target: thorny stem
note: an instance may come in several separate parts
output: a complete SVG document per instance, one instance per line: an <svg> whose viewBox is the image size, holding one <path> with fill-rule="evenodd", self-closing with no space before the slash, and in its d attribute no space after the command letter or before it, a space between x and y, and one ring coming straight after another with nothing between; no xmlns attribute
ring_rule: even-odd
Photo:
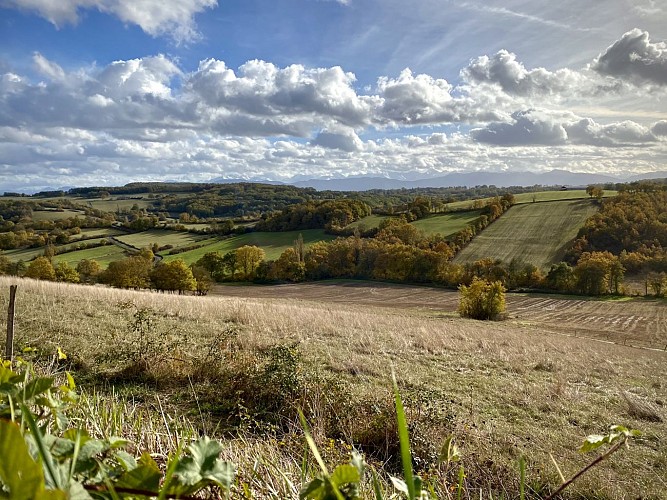
<svg viewBox="0 0 667 500"><path fill-rule="evenodd" d="M549 496L544 499L546 500L552 500L566 488L575 481L582 475L593 467L601 462L607 458L619 449L625 443L627 438L625 438L617 443L604 453L600 455L594 460L586 466L579 471L567 481L563 482L559 488Z"/></svg>

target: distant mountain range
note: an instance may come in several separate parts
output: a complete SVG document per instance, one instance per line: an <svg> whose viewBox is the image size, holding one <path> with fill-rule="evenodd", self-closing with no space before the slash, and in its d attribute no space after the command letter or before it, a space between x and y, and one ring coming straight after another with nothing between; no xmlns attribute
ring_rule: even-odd
<svg viewBox="0 0 667 500"><path fill-rule="evenodd" d="M288 184L300 187L310 187L320 190L347 191L363 191L375 189L388 189L465 186L470 187L481 185L494 185L499 187L540 185L547 186L561 185L571 187L577 187L598 184L625 182L646 179L667 178L667 171L654 172L625 177L597 174L577 173L564 170L552 170L544 173L526 172L477 172L453 173L442 176L415 180L404 180L379 177L355 177L343 178L295 180L291 182L283 182L269 181L257 179L249 180L216 178L209 182L220 183L257 182L275 184Z"/></svg>
<svg viewBox="0 0 667 500"><path fill-rule="evenodd" d="M279 185L293 185L299 187L310 187L318 190L345 191L363 191L377 189L385 190L398 189L427 188L492 185L499 187L540 185L545 186L558 186L579 187L595 184L626 182L647 179L667 178L667 171L660 171L628 176L614 176L602 174L579 173L555 169L550 171L541 173L529 172L472 172L452 173L442 176L419 179L394 179L382 177L355 177L326 179L318 178L307 179L297 178L285 182L256 178L244 179L219 177L206 182L223 184L236 183L257 183ZM68 191L70 187L52 188L48 187L23 192L29 192L57 190ZM175 180L166 182L184 182Z"/></svg>

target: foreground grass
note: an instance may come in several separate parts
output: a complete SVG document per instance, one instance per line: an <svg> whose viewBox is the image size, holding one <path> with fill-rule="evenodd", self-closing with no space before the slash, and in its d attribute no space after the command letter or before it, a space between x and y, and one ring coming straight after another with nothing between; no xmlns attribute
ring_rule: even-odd
<svg viewBox="0 0 667 500"><path fill-rule="evenodd" d="M397 448L389 374L393 365L405 400L418 472L434 480L453 479L435 465L439 446L452 433L459 444L467 472L467 495L479 499L480 491L515 496L518 486L517 459L528 457L527 480L533 489L553 488L559 481L548 454L553 454L567 476L590 460L574 451L586 435L603 432L614 423L644 430L644 437L628 452L614 457L574 485L566 498L665 498L667 454L662 444L667 425L636 411L643 404L664 420L663 404L667 399L667 366L665 354L541 333L539 325L522 327L449 318L425 318L407 310L299 301L177 296L20 280L17 304L17 348L34 347L37 362L59 366L51 355L57 345L70 355L69 367L93 396L90 408L81 408L82 420L98 418L97 426L116 425L114 430L132 437L142 449L164 454L190 432L206 432L224 440L226 457L238 464L241 475L257 483L265 497L295 497L300 480L303 443L296 419L286 413L278 429L270 430L261 414L252 412L252 394L246 394L247 420L241 419L236 432L230 432L228 412L239 412L225 401L226 385L213 376L216 363L236 365L278 345L296 345L301 357L297 372L301 384L292 397L303 405L327 463L343 462L351 444L359 447L389 474L397 470ZM141 307L154 312L148 343L131 328ZM132 365L120 354L136 351L143 344L151 362L142 366ZM17 281L0 277L0 290ZM0 299L0 309L7 306L6 292ZM236 331L233 339L223 333Z"/></svg>
<svg viewBox="0 0 667 500"><path fill-rule="evenodd" d="M599 207L591 200L557 201L546 203L532 203L514 206L476 237L455 257L454 262L459 264L470 263L483 258L499 259L507 264L515 259L544 269L561 260L567 247L587 218L594 214Z"/></svg>

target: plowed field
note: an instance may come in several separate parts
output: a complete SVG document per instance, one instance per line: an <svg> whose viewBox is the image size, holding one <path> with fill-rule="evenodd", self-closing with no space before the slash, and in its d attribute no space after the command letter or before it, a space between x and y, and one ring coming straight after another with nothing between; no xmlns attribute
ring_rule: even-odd
<svg viewBox="0 0 667 500"><path fill-rule="evenodd" d="M659 349L667 349L667 301L643 299L621 300L599 300L543 295L507 294L508 321L520 328L538 329L543 331L607 341L629 346ZM283 299L288 298L329 303L344 303L396 309L420 309L427 315L442 315L455 314L458 302L458 292L437 288L369 282L328 282L267 286L217 286L213 292L217 295L252 298Z"/></svg>

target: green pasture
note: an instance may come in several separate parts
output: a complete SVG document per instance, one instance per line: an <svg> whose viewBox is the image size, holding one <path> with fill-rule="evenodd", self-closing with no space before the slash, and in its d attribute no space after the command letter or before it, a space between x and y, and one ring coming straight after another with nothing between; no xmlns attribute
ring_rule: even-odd
<svg viewBox="0 0 667 500"><path fill-rule="evenodd" d="M377 228L382 222L388 218L388 216L377 215L373 214L374 215L367 216L350 224L345 228L356 228L363 229L361 228L370 229Z"/></svg>
<svg viewBox="0 0 667 500"><path fill-rule="evenodd" d="M20 260L26 262L30 261L37 257L44 255L45 248L43 245L42 247L17 249L4 251L3 255L7 256L10 260L16 262ZM92 244L99 243L106 238L92 238L82 242L74 242L63 245L59 245L55 247L57 253L60 252L60 253L64 252L68 249L83 243Z"/></svg>
<svg viewBox="0 0 667 500"><path fill-rule="evenodd" d="M305 244L309 244L319 241L329 241L336 238L334 236L325 234L323 230L319 229L282 232L254 232L232 237L217 241L200 248L174 255L163 255L166 262L177 259L182 259L188 264L194 263L207 253L216 251L223 254L245 245L254 245L260 247L265 251L267 260L276 260L285 250L293 245L299 234L301 234Z"/></svg>
<svg viewBox="0 0 667 500"><path fill-rule="evenodd" d="M591 199L584 189L580 190L546 191L531 193L526 193L516 194L515 197L516 204L530 203L534 202L553 201L558 201L580 199ZM605 190L603 196L604 197L611 197L616 195L617 191L609 191Z"/></svg>
<svg viewBox="0 0 667 500"><path fill-rule="evenodd" d="M62 211L52 210L34 210L32 217L34 221L55 221L69 218L77 216L80 217L85 217L85 213L82 211L66 209Z"/></svg>
<svg viewBox="0 0 667 500"><path fill-rule="evenodd" d="M93 238L100 238L110 236L115 236L127 233L114 228L109 227L107 228L89 228L81 229L81 233L77 235L73 235L70 237L70 241L81 240L85 240Z"/></svg>
<svg viewBox="0 0 667 500"><path fill-rule="evenodd" d="M439 233L444 236L448 236L457 232L464 228L480 216L481 212L480 210L440 214L435 214L423 219L417 220L412 223L415 227L423 231L427 234L434 234Z"/></svg>
<svg viewBox="0 0 667 500"><path fill-rule="evenodd" d="M141 209L148 209L153 200L145 197L138 199L129 199L121 197L117 198L104 198L106 199L96 198L85 199L77 198L73 198L74 202L81 204L106 212L116 212L130 209L136 204Z"/></svg>
<svg viewBox="0 0 667 500"><path fill-rule="evenodd" d="M573 201L557 201L546 203L530 203L514 206L474 238L454 259L454 263L461 264L470 263L483 258L498 259L507 263L515 259L544 269L561 260L568 244L575 238L578 231L588 217L594 214L598 208L592 200L575 200Z"/></svg>
<svg viewBox="0 0 667 500"><path fill-rule="evenodd" d="M211 236L193 234L189 232L154 229L138 233L130 234L125 233L117 238L120 241L137 248L142 248L150 246L155 243L159 246L171 245L176 248L192 245L202 242L202 240L211 239Z"/></svg>
<svg viewBox="0 0 667 500"><path fill-rule="evenodd" d="M65 262L74 267L82 260L86 259L90 260L94 260L98 262L102 268L106 268L110 262L120 260L128 256L121 247L111 244L103 246L56 255L53 259L54 263Z"/></svg>
<svg viewBox="0 0 667 500"><path fill-rule="evenodd" d="M515 194L515 200L516 204L520 204L536 202L591 199L584 189L579 190L573 189L571 190L563 190L531 192ZM475 200L465 200L447 204L447 209L452 210L471 209ZM616 195L617 191L609 191L605 190L602 197L611 197ZM481 198L482 202L490 201L493 198Z"/></svg>

